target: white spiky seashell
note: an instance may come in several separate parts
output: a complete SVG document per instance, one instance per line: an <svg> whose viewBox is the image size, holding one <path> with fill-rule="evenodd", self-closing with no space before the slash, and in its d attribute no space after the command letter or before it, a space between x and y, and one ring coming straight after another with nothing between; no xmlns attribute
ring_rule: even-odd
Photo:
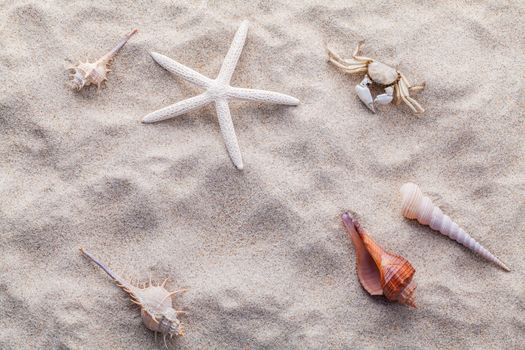
<svg viewBox="0 0 525 350"><path fill-rule="evenodd" d="M130 296L132 302L136 304L140 307L142 320L145 326L156 334L159 333L163 336L164 343L167 349L167 337L171 338L184 335L184 328L177 316L180 313L185 313L185 311L178 311L173 308L172 299L174 295L185 291L185 289L170 292L164 288L167 280L156 286L150 279L149 284L145 282L142 287L138 284L134 284L115 273L111 269L88 252L80 248L81 253L96 264L112 278L117 284L121 288Z"/></svg>
<svg viewBox="0 0 525 350"><path fill-rule="evenodd" d="M134 29L125 35L115 46L115 47L99 59L93 63L87 62L78 62L80 63L67 69L71 71L69 84L74 90L79 91L85 86L96 85L99 90L102 83L107 81L107 74L110 72L109 65L118 52L126 43L138 30Z"/></svg>
<svg viewBox="0 0 525 350"><path fill-rule="evenodd" d="M443 234L456 241L488 260L496 264L507 271L511 270L501 261L475 240L440 210L440 208L434 205L429 197L425 196L417 185L413 183L405 183L400 189L402 196L402 213L406 218L415 219L421 224L430 226L434 230L438 231Z"/></svg>

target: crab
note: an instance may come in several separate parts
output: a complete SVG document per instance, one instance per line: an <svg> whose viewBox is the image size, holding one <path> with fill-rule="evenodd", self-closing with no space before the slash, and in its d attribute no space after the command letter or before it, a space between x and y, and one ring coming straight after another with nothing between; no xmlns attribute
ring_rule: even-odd
<svg viewBox="0 0 525 350"><path fill-rule="evenodd" d="M401 72L394 68L371 58L358 55L361 47L365 43L361 40L358 44L353 54L351 59L344 59L330 49L327 49L328 53L329 61L342 70L347 73L366 73L363 79L355 88L356 92L361 101L375 114L375 104L384 105L391 103L394 99L395 104L399 105L402 100L414 113L419 114L424 112L422 106L414 99L410 95L411 92L417 92L425 89L425 83L418 85L411 85L405 76ZM373 98L369 88L372 82L384 87L384 93Z"/></svg>

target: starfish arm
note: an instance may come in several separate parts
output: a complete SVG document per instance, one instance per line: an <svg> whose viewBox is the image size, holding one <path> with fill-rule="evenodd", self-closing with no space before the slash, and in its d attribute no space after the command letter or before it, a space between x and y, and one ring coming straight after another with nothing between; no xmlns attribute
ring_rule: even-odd
<svg viewBox="0 0 525 350"><path fill-rule="evenodd" d="M271 91L262 90L254 89L250 89L233 87L229 89L228 94L229 97L252 101L256 101L275 104L293 105L297 105L301 102L297 98L284 94Z"/></svg>
<svg viewBox="0 0 525 350"><path fill-rule="evenodd" d="M211 100L207 94L204 93L188 99L178 102L174 104L153 112L145 116L142 121L144 123L152 123L172 118L178 116L205 105L211 102Z"/></svg>
<svg viewBox="0 0 525 350"><path fill-rule="evenodd" d="M244 20L241 24L235 35L229 50L224 60L219 73L217 80L222 83L228 84L230 81L236 66L244 45L247 34L248 28L248 20Z"/></svg>
<svg viewBox="0 0 525 350"><path fill-rule="evenodd" d="M180 77L196 85L201 87L206 88L212 83L212 80L197 72L188 67L183 65L168 57L161 54L154 52L150 52L152 58L160 65L171 73Z"/></svg>
<svg viewBox="0 0 525 350"><path fill-rule="evenodd" d="M235 132L233 124L231 117L230 110L226 99L219 99L215 100L216 112L218 117L220 128L226 147L231 159L234 164L239 170L243 170L243 164L242 157Z"/></svg>

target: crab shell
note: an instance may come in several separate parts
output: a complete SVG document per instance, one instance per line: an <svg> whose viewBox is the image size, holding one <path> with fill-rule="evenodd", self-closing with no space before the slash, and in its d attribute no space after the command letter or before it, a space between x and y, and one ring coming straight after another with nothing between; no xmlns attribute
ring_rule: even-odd
<svg viewBox="0 0 525 350"><path fill-rule="evenodd" d="M389 66L378 61L375 60L368 65L368 75L372 81L379 84L387 86L392 84L396 82L399 78L399 74L397 70Z"/></svg>

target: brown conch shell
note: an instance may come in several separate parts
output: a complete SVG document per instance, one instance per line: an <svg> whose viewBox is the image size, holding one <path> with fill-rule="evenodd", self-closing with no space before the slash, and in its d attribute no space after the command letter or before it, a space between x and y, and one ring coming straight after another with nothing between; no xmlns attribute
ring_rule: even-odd
<svg viewBox="0 0 525 350"><path fill-rule="evenodd" d="M67 69L71 71L69 85L75 90L80 91L84 86L95 85L100 89L101 84L107 80L107 74L110 72L109 65L117 53L138 30L134 29L123 37L116 45L113 49L96 61L92 63L88 62L78 62L80 63Z"/></svg>
<svg viewBox="0 0 525 350"><path fill-rule="evenodd" d="M184 336L184 327L176 316L181 313L186 313L183 311L178 311L173 308L173 302L172 297L176 294L186 290L178 290L170 292L164 288L167 278L160 285L154 285L150 279L149 284L145 283L143 287L133 284L115 273L107 266L98 260L85 250L80 248L81 253L92 261L108 274L117 284L121 288L130 296L132 302L136 304L140 307L142 320L145 326L156 334L161 332L166 346L166 337L180 336Z"/></svg>
<svg viewBox="0 0 525 350"><path fill-rule="evenodd" d="M408 260L402 257L384 250L383 248L379 246L349 213L343 213L342 218L343 222L355 248L356 253L357 271L358 277L364 289L372 295L384 295L388 300L409 306L416 307L414 293L416 288L416 284L413 280L415 270Z"/></svg>

